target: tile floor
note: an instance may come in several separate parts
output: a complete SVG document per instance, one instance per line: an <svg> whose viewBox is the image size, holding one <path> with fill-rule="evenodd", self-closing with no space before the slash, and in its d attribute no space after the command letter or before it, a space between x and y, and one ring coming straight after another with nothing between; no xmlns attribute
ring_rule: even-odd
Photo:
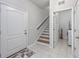
<svg viewBox="0 0 79 59"><path fill-rule="evenodd" d="M10 58L71 58L72 56L71 49L72 48L67 45L67 41L65 40L61 40L61 38L58 42L58 43L55 48L50 48L48 45L40 44L37 42L36 44L32 46L27 49L25 49L9 57Z"/></svg>
<svg viewBox="0 0 79 59"><path fill-rule="evenodd" d="M60 39L56 47L54 48L50 48L47 46L37 43L31 47L28 48L35 52L35 54L30 57L33 58L72 58L71 46L70 48L67 44L67 41L66 40L62 40Z"/></svg>

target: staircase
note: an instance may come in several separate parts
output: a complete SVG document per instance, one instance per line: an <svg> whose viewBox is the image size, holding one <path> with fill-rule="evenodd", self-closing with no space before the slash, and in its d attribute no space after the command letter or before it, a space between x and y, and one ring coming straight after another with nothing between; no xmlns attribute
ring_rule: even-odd
<svg viewBox="0 0 79 59"><path fill-rule="evenodd" d="M49 26L47 26L44 30L40 36L40 37L38 41L39 42L47 44L49 44Z"/></svg>

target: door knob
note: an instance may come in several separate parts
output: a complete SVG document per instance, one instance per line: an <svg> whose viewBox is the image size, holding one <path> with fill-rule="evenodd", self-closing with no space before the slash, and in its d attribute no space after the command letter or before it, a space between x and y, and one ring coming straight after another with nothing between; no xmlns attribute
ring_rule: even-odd
<svg viewBox="0 0 79 59"><path fill-rule="evenodd" d="M24 34L27 34L27 32L28 31L24 30Z"/></svg>

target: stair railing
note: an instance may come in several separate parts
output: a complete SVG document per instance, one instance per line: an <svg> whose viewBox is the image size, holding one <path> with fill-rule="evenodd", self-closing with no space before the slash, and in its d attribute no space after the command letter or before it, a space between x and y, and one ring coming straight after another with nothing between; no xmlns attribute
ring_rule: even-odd
<svg viewBox="0 0 79 59"><path fill-rule="evenodd" d="M38 31L47 20L48 20L49 16L37 27L37 29Z"/></svg>

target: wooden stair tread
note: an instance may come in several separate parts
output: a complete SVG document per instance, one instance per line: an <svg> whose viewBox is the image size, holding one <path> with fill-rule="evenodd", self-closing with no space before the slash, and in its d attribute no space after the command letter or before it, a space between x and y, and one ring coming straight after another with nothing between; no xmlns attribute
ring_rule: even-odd
<svg viewBox="0 0 79 59"><path fill-rule="evenodd" d="M40 38L49 39L49 37L41 36L40 37Z"/></svg>
<svg viewBox="0 0 79 59"><path fill-rule="evenodd" d="M48 31L42 31L48 33L50 32Z"/></svg>
<svg viewBox="0 0 79 59"><path fill-rule="evenodd" d="M47 29L43 29L45 30L49 30L49 28L45 28Z"/></svg>
<svg viewBox="0 0 79 59"><path fill-rule="evenodd" d="M44 43L49 44L49 41L43 40L37 40L40 42Z"/></svg>
<svg viewBox="0 0 79 59"><path fill-rule="evenodd" d="M49 34L48 33L44 33L41 35L48 35L49 37Z"/></svg>
<svg viewBox="0 0 79 59"><path fill-rule="evenodd" d="M49 34L49 32L44 32L41 34Z"/></svg>
<svg viewBox="0 0 79 59"><path fill-rule="evenodd" d="M49 30L47 27L45 30Z"/></svg>
<svg viewBox="0 0 79 59"><path fill-rule="evenodd" d="M48 29L50 28L46 28L44 29Z"/></svg>
<svg viewBox="0 0 79 59"><path fill-rule="evenodd" d="M41 33L41 36L45 37L49 37L49 35L42 35Z"/></svg>
<svg viewBox="0 0 79 59"><path fill-rule="evenodd" d="M49 39L44 39L40 38L39 40L49 41Z"/></svg>
<svg viewBox="0 0 79 59"><path fill-rule="evenodd" d="M48 30L43 30L46 31L50 31Z"/></svg>

